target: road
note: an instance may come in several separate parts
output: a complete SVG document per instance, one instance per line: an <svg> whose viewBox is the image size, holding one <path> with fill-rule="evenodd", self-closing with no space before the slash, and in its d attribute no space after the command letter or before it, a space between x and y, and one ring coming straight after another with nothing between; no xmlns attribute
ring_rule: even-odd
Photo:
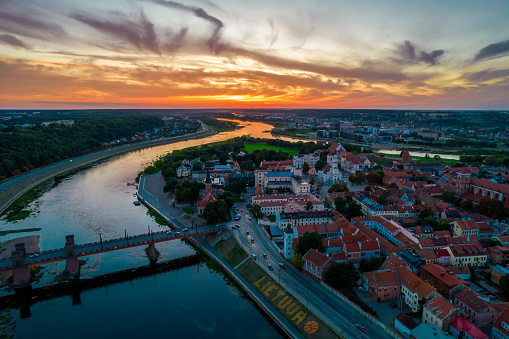
<svg viewBox="0 0 509 339"><path fill-rule="evenodd" d="M235 224L241 224L240 229L234 229L233 233L249 254L255 253L260 266L274 279L329 324L348 338L370 339L379 338L393 338L379 327L368 320L354 308L333 295L318 282L304 275L291 265L285 262L268 236L254 220L249 220L245 214L247 210L246 203L237 203L237 208L244 210L241 220L228 223L230 227ZM355 328L355 324L359 324L366 329L365 334ZM285 263L285 269L279 268L279 263ZM268 269L268 264L272 265L274 270ZM263 258L263 254L267 254L267 259ZM255 243L251 243L251 239L255 239ZM248 230L250 235L245 234Z"/></svg>
<svg viewBox="0 0 509 339"><path fill-rule="evenodd" d="M0 212L2 212L18 197L27 190L48 179L55 176L78 168L103 159L134 150L161 145L211 133L208 127L200 121L203 129L197 132L182 136L175 137L142 142L115 147L66 160L47 166L35 169L31 171L4 181L0 184Z"/></svg>
<svg viewBox="0 0 509 339"><path fill-rule="evenodd" d="M114 239L75 246L75 251L78 257L85 256L139 246L166 241L184 238L211 233L218 230L218 226L201 226L201 227L189 229L188 231L173 231L168 234L168 231L154 232L121 238ZM61 261L66 259L66 253L64 248L57 249L40 252L37 257L33 257L28 256L24 259L24 263L28 266L35 266L45 264L52 262ZM11 257L8 259L0 260L0 271L4 271L12 269L13 265Z"/></svg>

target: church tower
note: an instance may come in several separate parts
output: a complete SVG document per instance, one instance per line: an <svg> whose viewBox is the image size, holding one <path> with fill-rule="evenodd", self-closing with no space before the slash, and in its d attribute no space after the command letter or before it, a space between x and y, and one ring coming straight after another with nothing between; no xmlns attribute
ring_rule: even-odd
<svg viewBox="0 0 509 339"><path fill-rule="evenodd" d="M209 171L207 171L207 174L205 184L205 194L209 192L212 193L212 182L211 180Z"/></svg>
<svg viewBox="0 0 509 339"><path fill-rule="evenodd" d="M458 176L456 182L456 194L459 196L469 191L470 185L471 173L465 168L467 167L463 167L462 169L458 171Z"/></svg>

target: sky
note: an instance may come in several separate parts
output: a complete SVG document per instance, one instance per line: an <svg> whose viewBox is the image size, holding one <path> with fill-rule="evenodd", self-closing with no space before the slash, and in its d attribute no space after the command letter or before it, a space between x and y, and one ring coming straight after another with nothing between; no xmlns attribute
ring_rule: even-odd
<svg viewBox="0 0 509 339"><path fill-rule="evenodd" d="M56 0L34 1L0 0L0 109L173 108L329 108L432 109L468 109L509 110L509 0L325 0L315 1L293 0L196 0L192 1L142 0Z"/></svg>

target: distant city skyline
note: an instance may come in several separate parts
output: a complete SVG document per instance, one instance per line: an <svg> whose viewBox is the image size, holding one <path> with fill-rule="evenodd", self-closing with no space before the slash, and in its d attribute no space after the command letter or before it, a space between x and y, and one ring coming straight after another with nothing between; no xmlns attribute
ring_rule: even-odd
<svg viewBox="0 0 509 339"><path fill-rule="evenodd" d="M329 108L509 110L509 0L468 1L462 0L434 1L333 1L261 1L252 2L225 0L167 1L89 1L53 0L38 2L0 0L0 109L161 108Z"/></svg>

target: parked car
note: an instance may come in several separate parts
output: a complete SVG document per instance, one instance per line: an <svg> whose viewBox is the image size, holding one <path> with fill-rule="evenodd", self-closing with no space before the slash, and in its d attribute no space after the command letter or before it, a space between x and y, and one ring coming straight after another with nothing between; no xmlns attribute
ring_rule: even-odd
<svg viewBox="0 0 509 339"><path fill-rule="evenodd" d="M281 268L285 268L285 264L283 263L279 263L279 265Z"/></svg>
<svg viewBox="0 0 509 339"><path fill-rule="evenodd" d="M173 231L169 230L165 233L170 234L172 234L172 232Z"/></svg>
<svg viewBox="0 0 509 339"><path fill-rule="evenodd" d="M250 216L247 218L250 220L252 220L252 217Z"/></svg>
<svg viewBox="0 0 509 339"><path fill-rule="evenodd" d="M250 232L248 231L245 232L247 233L245 234L250 235Z"/></svg>
<svg viewBox="0 0 509 339"><path fill-rule="evenodd" d="M178 231L176 231L175 234L178 235L181 233Z"/></svg>
<svg viewBox="0 0 509 339"><path fill-rule="evenodd" d="M271 270L273 270L273 266L270 264L269 263L268 268Z"/></svg>
<svg viewBox="0 0 509 339"><path fill-rule="evenodd" d="M256 254L254 253L253 253L250 255L254 258L256 258Z"/></svg>
<svg viewBox="0 0 509 339"><path fill-rule="evenodd" d="M31 255L30 254L30 258L35 258L39 256L40 255L36 253Z"/></svg>
<svg viewBox="0 0 509 339"><path fill-rule="evenodd" d="M266 260L268 258L266 254L263 254L263 256Z"/></svg>
<svg viewBox="0 0 509 339"><path fill-rule="evenodd" d="M252 237L251 239L251 242L254 243L255 243L255 241Z"/></svg>
<svg viewBox="0 0 509 339"><path fill-rule="evenodd" d="M181 231L186 232L190 230L187 228L185 228Z"/></svg>
<svg viewBox="0 0 509 339"><path fill-rule="evenodd" d="M366 289L362 287L359 287L358 290L362 292L366 292Z"/></svg>

